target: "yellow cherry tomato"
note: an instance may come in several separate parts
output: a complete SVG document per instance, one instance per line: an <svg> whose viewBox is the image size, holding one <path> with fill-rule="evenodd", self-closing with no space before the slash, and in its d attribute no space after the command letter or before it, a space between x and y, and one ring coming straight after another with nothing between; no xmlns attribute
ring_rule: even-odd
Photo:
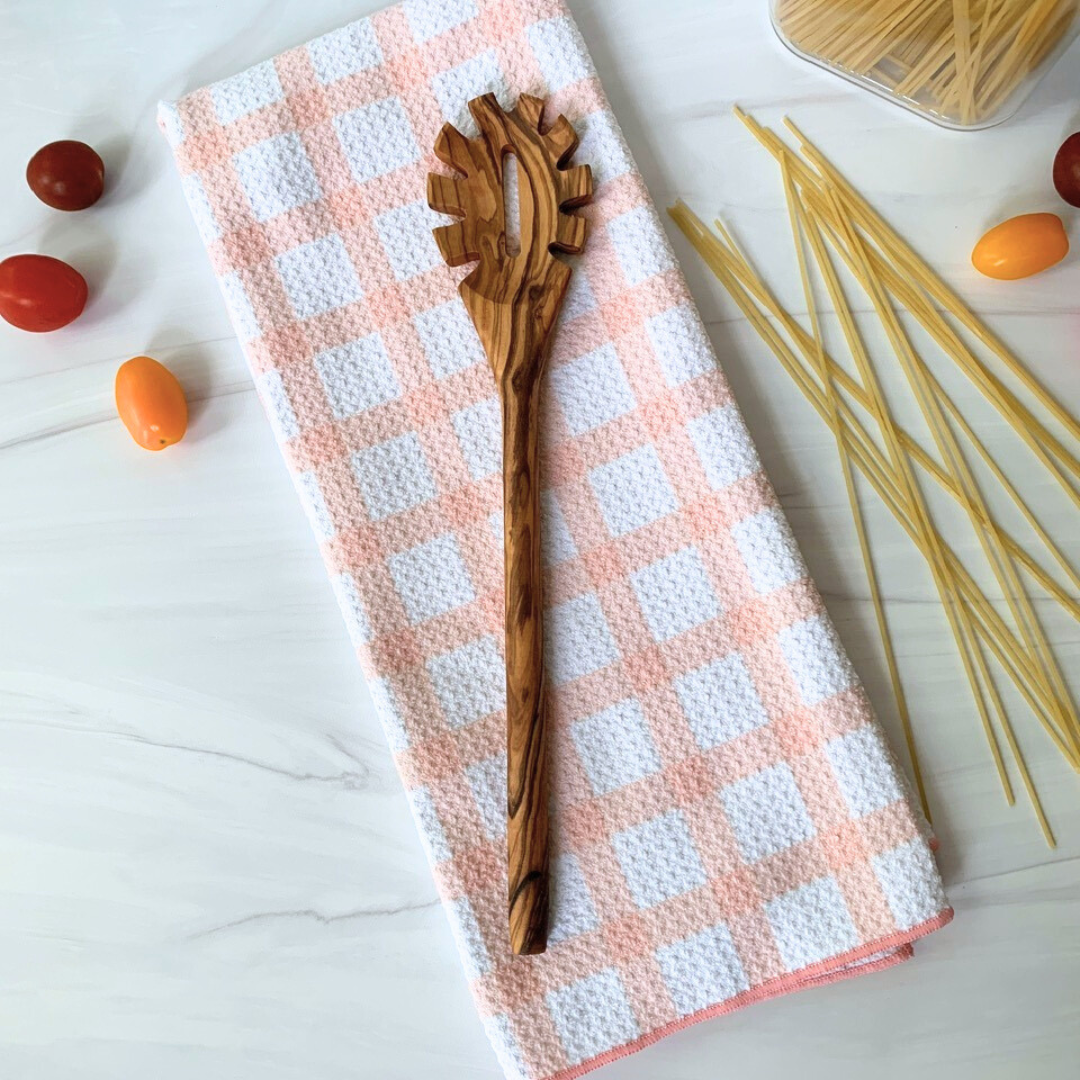
<svg viewBox="0 0 1080 1080"><path fill-rule="evenodd" d="M1070 245L1062 220L1052 213L1038 213L1015 217L1004 222L989 231L974 248L972 263L978 271L989 277L1001 280L1018 280L1038 274L1061 262L1069 253Z"/></svg>
<svg viewBox="0 0 1080 1080"><path fill-rule="evenodd" d="M116 404L120 418L135 441L146 450L159 451L181 440L186 432L188 416L187 404L182 387L171 371L149 356L137 356L123 363L116 374L115 389Z"/></svg>

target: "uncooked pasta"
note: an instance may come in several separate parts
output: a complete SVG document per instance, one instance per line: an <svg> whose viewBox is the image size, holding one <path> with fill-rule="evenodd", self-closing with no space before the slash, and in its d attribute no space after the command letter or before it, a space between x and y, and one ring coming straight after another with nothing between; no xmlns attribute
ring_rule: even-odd
<svg viewBox="0 0 1080 1080"><path fill-rule="evenodd" d="M1077 16L1080 0L775 0L775 17L778 28L796 49L839 70L869 82L950 123L971 127L992 118L1065 40Z"/></svg>
<svg viewBox="0 0 1080 1080"><path fill-rule="evenodd" d="M1077 619L1080 607L1069 591L995 516L990 488L969 462L973 454L1023 516L1040 545L1074 589L1080 577L945 388L897 312L906 311L947 358L956 364L1002 416L1073 503L1079 499L1080 461L1067 444L1080 438L1080 425L793 125L800 153L737 109L740 118L779 164L810 328L785 309L720 222L713 233L681 202L671 214L835 436L878 625L919 792L926 799L913 731L854 478L858 472L891 511L925 558L955 642L987 743L1008 802L1015 793L1002 747L1004 741L1048 843L1055 842L991 664L995 662L1072 768L1080 772L1080 720L1026 585L1033 583ZM922 490L928 478L962 507L999 600L993 600L979 581L987 575L943 535L938 509ZM883 390L879 372L893 363L903 372L930 441L931 450L897 422ZM867 298L890 347L886 356L875 356L838 273L842 268ZM814 272L824 287L854 373L826 346L814 292ZM1020 392L1034 400L1064 432L1060 437L1021 400ZM1015 391L978 353L986 350L1017 385Z"/></svg>

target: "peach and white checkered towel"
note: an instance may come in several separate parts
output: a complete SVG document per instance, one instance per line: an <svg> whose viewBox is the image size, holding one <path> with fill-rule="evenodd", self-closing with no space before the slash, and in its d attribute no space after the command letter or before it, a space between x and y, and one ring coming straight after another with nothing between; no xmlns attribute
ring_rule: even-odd
<svg viewBox="0 0 1080 1080"><path fill-rule="evenodd" d="M407 0L160 109L186 191L264 403L314 528L399 767L484 1022L508 1078L567 1080L696 1021L763 998L907 959L913 941L951 917L918 816L796 548L576 28L559 0ZM472 326L430 234L440 220L423 202L436 134L446 119L469 131L466 101L493 89L507 106L522 92L549 97L584 136L577 160L591 162L598 182L590 242L577 267L549 366L544 415L546 590L553 763L553 923L546 955L514 959L507 945L500 435L495 384Z"/></svg>

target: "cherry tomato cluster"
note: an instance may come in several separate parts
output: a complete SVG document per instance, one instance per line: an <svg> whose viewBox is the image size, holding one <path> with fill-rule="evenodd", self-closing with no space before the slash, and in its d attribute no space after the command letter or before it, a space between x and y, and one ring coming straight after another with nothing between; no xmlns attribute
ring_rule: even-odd
<svg viewBox="0 0 1080 1080"><path fill-rule="evenodd" d="M83 312L88 292L85 280L72 266L49 256L27 254L13 256L0 263L0 317L18 328L33 332L49 332L68 325ZM101 197L104 187L104 166L101 158L89 145L73 140L63 140L45 145L31 158L26 171L27 182L35 195L49 206L66 211L82 210L92 205Z"/></svg>
<svg viewBox="0 0 1080 1080"><path fill-rule="evenodd" d="M19 254L0 261L0 317L21 330L40 333L57 330L73 322L82 313L88 298L87 282L77 270L61 260L42 254ZM183 389L173 373L151 357L139 356L124 363L117 372L114 390L118 414L134 440L145 449L158 451L181 440L186 432L188 413ZM86 143L63 139L40 148L29 161L26 172L27 184L39 199L52 208L68 212L86 209L98 202L104 190L105 174L103 159Z"/></svg>
<svg viewBox="0 0 1080 1080"><path fill-rule="evenodd" d="M1071 248L1064 222L1055 214L1039 213L1022 215L1009 219L989 231L975 247L972 258L975 268L986 276L1001 280L1017 280L1033 276L1055 266L1066 258ZM1053 185L1063 200L1075 207L1080 207L1080 131L1068 138L1057 153L1053 169Z"/></svg>

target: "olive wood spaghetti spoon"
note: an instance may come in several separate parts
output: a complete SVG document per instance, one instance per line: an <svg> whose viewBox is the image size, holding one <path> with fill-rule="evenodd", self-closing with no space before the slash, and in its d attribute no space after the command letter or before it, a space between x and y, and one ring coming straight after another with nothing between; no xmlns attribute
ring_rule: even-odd
<svg viewBox="0 0 1080 1080"><path fill-rule="evenodd" d="M592 199L593 183L589 166L567 167L579 140L571 124L562 116L542 131L544 100L522 95L513 109L505 112L491 93L468 103L481 134L471 140L447 123L436 140L435 155L458 175L429 174L427 189L428 204L436 211L462 219L433 231L440 250L450 267L478 263L459 288L495 375L502 406L505 570L505 642L507 695L509 915L510 944L517 955L538 954L546 948L548 909L548 806L545 729L539 481L539 428L541 380L549 343L572 273L553 253L579 254L586 240L586 220L569 212ZM503 171L511 154L517 161L520 221L520 252L508 246Z"/></svg>

